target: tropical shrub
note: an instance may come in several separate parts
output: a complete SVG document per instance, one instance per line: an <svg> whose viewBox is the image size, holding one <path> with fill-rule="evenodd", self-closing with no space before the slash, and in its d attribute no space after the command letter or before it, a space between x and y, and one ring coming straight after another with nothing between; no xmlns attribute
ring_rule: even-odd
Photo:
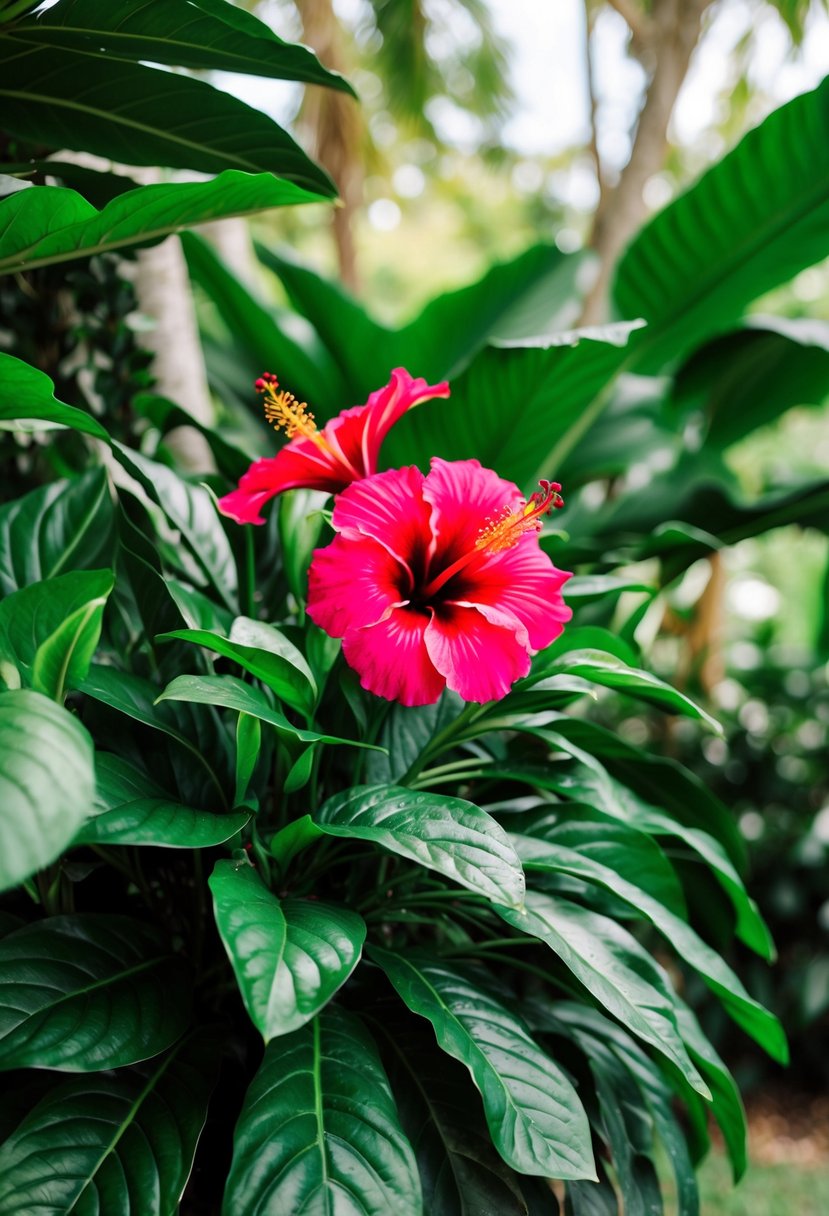
<svg viewBox="0 0 829 1216"><path fill-rule="evenodd" d="M637 239L622 263L616 291L626 323L578 337L555 332L573 278L568 260L541 247L389 332L319 276L265 252L309 320L303 342L229 276L208 246L187 238L192 273L237 331L235 354L206 346L227 415L215 428L200 422L217 470L185 475L165 439L189 419L185 403L133 394L128 422L60 399L44 373L12 354L1 354L3 457L16 492L0 506L0 1063L8 1074L0 1146L0 1212L502 1213L661 1211L658 1156L667 1149L682 1214L699 1210L694 1170L707 1148L709 1110L722 1129L736 1177L745 1167L745 1119L733 1080L683 998L697 975L734 1022L778 1061L787 1048L779 1022L752 999L720 954L732 937L768 961L774 953L761 916L741 881L744 847L728 808L687 769L616 737L584 713L605 687L717 730L716 722L682 692L643 669L632 623L612 615L624 589L652 600L657 587L616 569L632 555L656 554L668 582L701 550L787 515L817 512L826 485L757 504L734 503L720 479L699 506L697 470L671 479L673 515L650 493L637 503L632 484L600 508L567 489L566 532L534 530L556 486L532 498L534 481L565 471L574 490L628 471L627 440L643 420L663 419L668 450L678 453L679 415L701 412L711 428L722 363L702 344L722 339L742 307L826 251L825 88L772 117ZM229 140L243 164L205 182L139 187L96 209L71 164L54 175L40 160L68 141L64 116L88 80L108 107L89 113L74 137L122 163L181 164L170 115L187 125L204 115L208 84L145 67L144 62L230 67L227 57L341 87L309 57L220 0L132 5L126 40L94 0L62 0L39 20L15 14L2 36L15 173L63 177L70 188L33 184L0 201L0 262L9 271L55 263L150 239L208 216L305 201L331 194L325 176L293 145L215 97L184 168L224 171ZM447 519L460 519L453 549L422 573L419 604L449 619L427 669L370 636L385 621L399 621L385 555L431 562ZM299 454L259 528L233 520L253 457L284 466ZM260 378L271 418L288 423L289 445L268 456L266 428L254 443L242 387L264 365L298 396ZM62 64L30 112L15 103L15 74L58 47ZM439 594L464 577L488 628L482 643ZM693 218L713 208L722 242L701 261ZM377 411L413 382L418 390L374 432ZM122 137L139 112L150 133L136 147ZM332 453L347 461L348 476L331 479ZM454 494L435 506L441 469ZM519 596L513 563L530 554ZM343 441L356 426L363 465ZM308 462L326 465L328 481L308 477Z"/></svg>

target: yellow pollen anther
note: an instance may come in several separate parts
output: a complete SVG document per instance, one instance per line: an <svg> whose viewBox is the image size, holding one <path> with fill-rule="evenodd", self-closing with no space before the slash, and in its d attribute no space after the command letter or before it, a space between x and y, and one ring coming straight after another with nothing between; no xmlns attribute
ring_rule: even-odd
<svg viewBox="0 0 829 1216"><path fill-rule="evenodd" d="M552 509L564 506L558 483L541 481L541 490L533 493L529 500L513 511L506 505L495 518L488 517L475 542L476 550L494 554L514 547L525 533L532 531L539 532L542 527L541 516L548 514Z"/></svg>
<svg viewBox="0 0 829 1216"><path fill-rule="evenodd" d="M279 389L277 378L270 373L266 373L256 381L256 389L264 398L264 411L266 420L278 430L284 430L289 440L299 436L313 440L321 448L328 451L328 445L316 425L313 414L309 410L306 402L299 402L293 394L288 391Z"/></svg>

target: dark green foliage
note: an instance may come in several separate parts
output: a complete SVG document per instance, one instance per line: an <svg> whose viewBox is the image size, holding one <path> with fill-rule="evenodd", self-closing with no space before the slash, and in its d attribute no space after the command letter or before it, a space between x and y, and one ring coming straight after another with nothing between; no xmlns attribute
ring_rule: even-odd
<svg viewBox="0 0 829 1216"><path fill-rule="evenodd" d="M721 1123L736 1175L745 1168L744 1117L733 1081L688 1006L698 974L733 1021L778 1061L787 1049L778 1021L754 1001L722 956L734 936L768 960L769 933L744 887L742 842L728 807L683 765L621 740L588 717L591 702L609 695L717 731L709 713L646 667L632 628L608 629L623 590L649 604L701 550L819 504L822 490L801 487L769 502L739 503L722 462L711 463L721 514L697 501L702 456L681 454L683 427L699 409L720 449L787 406L785 369L807 335L750 329L720 340L741 359L759 342L775 370L775 401L739 423L719 405L730 365L723 347L698 344L740 321L738 309L820 251L811 225L763 244L765 216L750 212L741 225L755 252L752 276L722 258L701 259L682 199L641 236L627 259L659 258L668 224L680 263L718 271L720 314L677 334L681 290L648 308L648 329L629 324L574 335L556 332L574 301L574 261L541 246L430 305L402 330L380 326L337 288L282 256L263 254L305 316L299 328L264 310L195 237L186 242L192 273L238 335L239 380L251 379L267 355L284 362L324 418L366 397L399 361L432 380L452 375L453 398L421 406L399 426L384 455L390 462L473 455L524 484L571 461L574 488L621 479L599 509L582 493L543 543L580 566L571 597L577 619L500 703L466 706L452 693L426 709L393 708L362 691L334 645L304 614L307 563L328 524L319 497L298 493L271 507L267 526L242 532L217 513L214 501L248 460L233 438L203 425L220 470L203 482L180 471L166 432L187 419L186 404L152 397L144 356L121 330L132 297L110 261L93 261L71 271L93 354L103 328L104 377L87 400L67 369L79 335L64 332L44 365L32 308L0 363L10 494L0 513L0 876L6 895L0 931L0 1066L15 1070L0 1152L0 1213L65 1212L172 1216L180 1210L351 1216L555 1216L561 1207L547 1180L564 1185L563 1211L582 1214L661 1211L654 1159L668 1151L684 1216L698 1213L694 1167L707 1146L706 1111ZM219 63L342 87L304 50L287 46L225 0L130 4L123 30L100 0L63 0L44 15L4 27L7 96L37 59L57 58L32 107L8 99L17 172L37 174L45 148L64 144L79 80L98 109L73 128L72 140L131 162L234 169L206 183L144 187L98 207L72 191L35 184L0 202L0 240L15 240L11 219L25 221L34 295L72 282L44 264L161 235L196 220L330 194L328 181L278 128L199 80L142 66L139 60L203 67ZM624 480L630 436L653 422L675 465L644 497ZM777 114L733 154L747 177L759 147L784 155L779 130L816 129L820 91ZM813 340L801 392L819 399L823 349ZM694 187L716 204L729 161ZM657 554L648 574L615 571L623 559ZM676 377L628 376L690 356ZM128 157L125 120L149 127ZM8 267L26 265L25 249L10 244Z"/></svg>

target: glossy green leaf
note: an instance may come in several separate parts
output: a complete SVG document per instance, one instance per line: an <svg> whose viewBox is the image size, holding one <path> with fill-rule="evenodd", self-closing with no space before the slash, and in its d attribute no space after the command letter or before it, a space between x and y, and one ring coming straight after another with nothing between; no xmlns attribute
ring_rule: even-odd
<svg viewBox="0 0 829 1216"><path fill-rule="evenodd" d="M583 763L579 778L588 784L593 795L584 799L617 818L623 818L640 829L657 836L676 835L706 862L728 895L736 915L736 931L741 940L769 961L774 957L774 944L755 902L747 894L737 869L744 861L745 849L732 814L699 778L669 758L655 756L622 740L618 735L589 722L559 718L554 725L561 747ZM575 789L571 796L582 797Z"/></svg>
<svg viewBox="0 0 829 1216"><path fill-rule="evenodd" d="M192 554L205 579L217 592L227 606L234 609L237 586L237 573L232 551L211 496L205 488L186 481L170 468L118 443L112 445L116 456L126 469L140 484L151 499L159 505L171 524L180 531L183 540Z"/></svg>
<svg viewBox="0 0 829 1216"><path fill-rule="evenodd" d="M390 1088L372 1040L354 1016L332 1005L301 1030L269 1042L259 1070L247 1094L235 1133L234 1154L222 1208L223 1216L237 1216L244 1212L302 1213L311 1216L422 1216L422 1200L412 1149L401 1129Z"/></svg>
<svg viewBox="0 0 829 1216"><path fill-rule="evenodd" d="M518 1172L545 1175L562 1179L596 1177L587 1119L575 1090L565 1074L533 1040L522 1021L475 982L475 973L457 965L432 959L421 951L409 951L405 956L371 946L369 955L380 965L409 1010L431 1021L440 1048L467 1067L482 1097L490 1134L501 1157Z"/></svg>
<svg viewBox="0 0 829 1216"><path fill-rule="evenodd" d="M327 800L312 816L315 824L328 835L368 841L437 872L492 900L520 907L524 892L524 878L517 856L505 833L496 820L466 800L392 786L356 786Z"/></svg>
<svg viewBox="0 0 829 1216"><path fill-rule="evenodd" d="M226 0L166 0L161 4L147 5L146 0L121 0L117 12L107 0L62 0L35 19L17 23L12 34L18 39L130 61L146 61L196 69L213 69L287 80L296 80L351 91L345 79L326 70L307 47L285 43L253 14L243 14L249 20L239 23Z"/></svg>
<svg viewBox="0 0 829 1216"><path fill-rule="evenodd" d="M22 683L61 703L66 692L77 687L87 674L100 637L103 611L114 584L114 575L108 571L74 571L31 585L9 595L0 602L0 657L15 665Z"/></svg>
<svg viewBox="0 0 829 1216"><path fill-rule="evenodd" d="M503 919L520 931L545 942L592 995L635 1034L671 1060L694 1088L708 1099L711 1093L687 1054L678 1029L672 990L665 974L629 932L610 919L566 900L528 890L523 911L503 908L498 910Z"/></svg>
<svg viewBox="0 0 829 1216"><path fill-rule="evenodd" d="M401 1124L415 1152L424 1196L424 1211L431 1216L471 1216L484 1212L497 1212L497 1216L529 1216L523 1190L532 1180L512 1172L496 1151L484 1120L480 1097L463 1067L437 1048L429 1029L389 1018L384 1009L382 1018L372 1019L371 1028L378 1040L397 1103ZM554 1216L555 1210L549 1203L538 1211Z"/></svg>
<svg viewBox="0 0 829 1216"><path fill-rule="evenodd" d="M829 324L811 317L783 318L759 316L748 318L744 327L707 344L696 352L678 374L673 387L671 405L677 412L702 411L706 425L705 441L707 447L726 448L760 427L773 422L793 406L822 404L829 393Z"/></svg>
<svg viewBox="0 0 829 1216"><path fill-rule="evenodd" d="M622 316L645 318L649 324L634 346L636 370L650 371L678 358L705 339L731 325L750 302L829 254L829 82L824 81L816 90L795 98L774 112L688 190L665 208L636 236L619 263L614 288L615 302Z"/></svg>
<svg viewBox="0 0 829 1216"><path fill-rule="evenodd" d="M286 739L309 743L321 742L347 744L359 747L368 746L355 740L347 740L296 727L281 713L273 708L262 691L232 676L180 676L173 680L158 698L159 703L169 700L216 705L250 714L256 718L275 727L278 735Z"/></svg>
<svg viewBox="0 0 829 1216"><path fill-rule="evenodd" d="M174 956L158 932L136 919L111 915L79 914L47 918L18 930L0 941L0 1069L35 1067L78 1072L116 1068L158 1055L177 1040L188 1024L190 1008L189 976L181 958Z"/></svg>
<svg viewBox="0 0 829 1216"><path fill-rule="evenodd" d="M53 861L65 850L90 811L94 796L93 742L76 717L37 692L26 690L0 692L0 890L17 885Z"/></svg>
<svg viewBox="0 0 829 1216"><path fill-rule="evenodd" d="M604 651L576 650L561 656L550 665L549 671L565 670L596 684L613 689L661 708L703 722L714 732L721 735L723 731L719 723L689 697L648 671L632 667Z"/></svg>
<svg viewBox="0 0 829 1216"><path fill-rule="evenodd" d="M252 775L259 757L261 746L261 724L258 718L246 713L240 713L237 720L236 735L236 756L234 806L238 806L245 800Z"/></svg>
<svg viewBox="0 0 829 1216"><path fill-rule="evenodd" d="M165 1056L114 1076L84 1076L62 1083L44 1096L0 1149L0 1210L7 1216L31 1216L34 1211L92 1216L109 1212L121 1216L171 1216L176 1212L191 1169L195 1150L204 1122L222 1045L198 1036L182 1041Z"/></svg>
<svg viewBox="0 0 829 1216"><path fill-rule="evenodd" d="M494 264L478 281L432 299L415 318L395 331L376 320L338 284L282 253L258 246L259 258L278 275L295 309L310 321L346 381L349 395L356 404L386 380L392 367L402 365L431 382L456 376L488 340L534 337L571 324L579 312L577 280L585 255L563 256L554 246L539 243L507 262ZM402 463L396 446L394 462Z"/></svg>
<svg viewBox="0 0 829 1216"><path fill-rule="evenodd" d="M107 432L96 419L82 410L59 401L54 394L54 385L51 379L38 369L7 353L0 351L0 427L19 420L37 420L52 425L65 426L107 441ZM2 270L4 239L0 234L0 274ZM3 203L0 203L0 226L3 222Z"/></svg>
<svg viewBox="0 0 829 1216"><path fill-rule="evenodd" d="M139 845L178 848L209 848L230 840L250 819L247 811L234 811L219 815L185 805L169 797L161 787L123 758L106 752L97 752L96 757L96 783L95 814L81 827L72 844Z"/></svg>
<svg viewBox="0 0 829 1216"><path fill-rule="evenodd" d="M510 832L533 838L547 846L550 854L562 847L568 854L575 852L590 865L597 864L640 888L661 905L683 918L687 919L685 896L676 874L662 849L649 835L592 808L571 803L555 803L504 818L504 824Z"/></svg>
<svg viewBox="0 0 829 1216"><path fill-rule="evenodd" d="M57 60L53 47L20 41L8 34L0 34L0 95L5 130L21 139L55 148L81 150L122 164L161 165L215 174L227 169L274 174L320 195L334 197L335 191L327 173L312 163L292 138L268 116L202 81L190 77L101 56L92 57L63 47Z"/></svg>
<svg viewBox="0 0 829 1216"><path fill-rule="evenodd" d="M539 478L555 476L558 465L602 406L605 394L626 357L625 343L635 325L616 329L578 331L543 340L547 345L486 346L452 385L451 399L426 402L406 415L395 428L384 451L384 460L391 464L413 461L426 467L432 454L448 459L476 458L523 488L534 488Z"/></svg>
<svg viewBox="0 0 829 1216"><path fill-rule="evenodd" d="M229 217L247 215L270 208L321 201L320 194L265 173L243 172L236 168L226 168L216 178L203 182L149 184L120 194L98 210L79 193L62 187L35 187L0 201L0 274L61 262L135 245L156 242L185 227ZM46 418L106 438L102 427L79 410L66 406L60 411L47 402L41 408L47 412L25 415Z"/></svg>
<svg viewBox="0 0 829 1216"><path fill-rule="evenodd" d="M105 469L93 468L72 480L54 482L0 507L0 593L5 595L29 584L52 578L67 571L99 568L110 564L114 538L114 517Z"/></svg>
<svg viewBox="0 0 829 1216"><path fill-rule="evenodd" d="M312 326L302 317L264 302L247 286L239 282L238 277L207 242L192 232L182 236L182 245L192 279L205 292L221 318L228 336L239 348L241 356L250 362L245 375L250 379L250 368L277 371L280 381L302 400L308 400L319 419L331 417L352 403L342 372Z"/></svg>
<svg viewBox="0 0 829 1216"><path fill-rule="evenodd" d="M111 667L93 664L89 674L79 687L84 694L139 722L166 735L189 753L208 780L221 804L228 805L221 779L214 767L217 756L206 754L198 742L179 729L169 707L155 703L158 698L158 687L140 677Z"/></svg>
<svg viewBox="0 0 829 1216"><path fill-rule="evenodd" d="M246 1009L266 1042L302 1027L323 1009L357 966L367 930L361 917L348 909L322 902L296 899L280 900L268 890L249 863L219 860L208 882L213 895L216 923L237 980Z"/></svg>
<svg viewBox="0 0 829 1216"><path fill-rule="evenodd" d="M777 1018L750 997L739 979L719 955L701 939L686 921L667 908L639 885L623 877L614 869L563 845L558 841L547 843L528 837L513 837L520 858L528 870L567 873L597 884L612 892L657 928L686 963L694 968L721 1001L734 1020L779 1062L787 1063L788 1055L785 1035Z"/></svg>
<svg viewBox="0 0 829 1216"><path fill-rule="evenodd" d="M317 691L313 675L304 657L298 649L273 626L245 617L236 617L232 624L229 638L204 630L180 630L161 635L161 640L179 640L191 642L232 660L268 685L280 699L306 715L313 709Z"/></svg>
<svg viewBox="0 0 829 1216"><path fill-rule="evenodd" d="M746 1116L741 1097L733 1078L709 1040L703 1033L693 1012L680 1001L678 1007L678 1018L681 1031L692 1057L711 1088L713 1097L711 1110L722 1131L732 1168L735 1184L743 1176L748 1165L748 1130Z"/></svg>

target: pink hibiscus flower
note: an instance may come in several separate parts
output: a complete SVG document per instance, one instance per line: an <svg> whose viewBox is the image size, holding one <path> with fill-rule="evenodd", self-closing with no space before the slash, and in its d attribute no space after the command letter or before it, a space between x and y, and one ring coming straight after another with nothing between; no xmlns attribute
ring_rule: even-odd
<svg viewBox="0 0 829 1216"><path fill-rule="evenodd" d="M449 462L434 457L426 477L415 466L389 471L351 485L336 499L332 523L338 535L328 547L315 551L309 574L308 615L329 634L343 639L343 654L368 691L409 706L433 703L447 686L468 701L483 702L503 697L515 680L529 673L531 653L547 646L560 634L572 611L562 602L561 587L570 575L557 569L539 546L540 517L562 503L556 484L545 482L527 503L516 486L472 460Z"/></svg>
<svg viewBox="0 0 829 1216"><path fill-rule="evenodd" d="M298 402L291 393L279 389L276 377L268 373L256 381L256 389L264 396L266 418L278 429L284 429L290 441L276 456L255 461L241 479L238 488L219 500L219 510L240 523L264 524L260 509L272 497L287 490L301 487L337 493L351 483L376 473L380 447L389 430L407 410L428 399L450 396L447 382L430 387L423 378L413 379L405 369L396 368L387 386L372 393L365 405L346 409L319 430L305 403Z"/></svg>

